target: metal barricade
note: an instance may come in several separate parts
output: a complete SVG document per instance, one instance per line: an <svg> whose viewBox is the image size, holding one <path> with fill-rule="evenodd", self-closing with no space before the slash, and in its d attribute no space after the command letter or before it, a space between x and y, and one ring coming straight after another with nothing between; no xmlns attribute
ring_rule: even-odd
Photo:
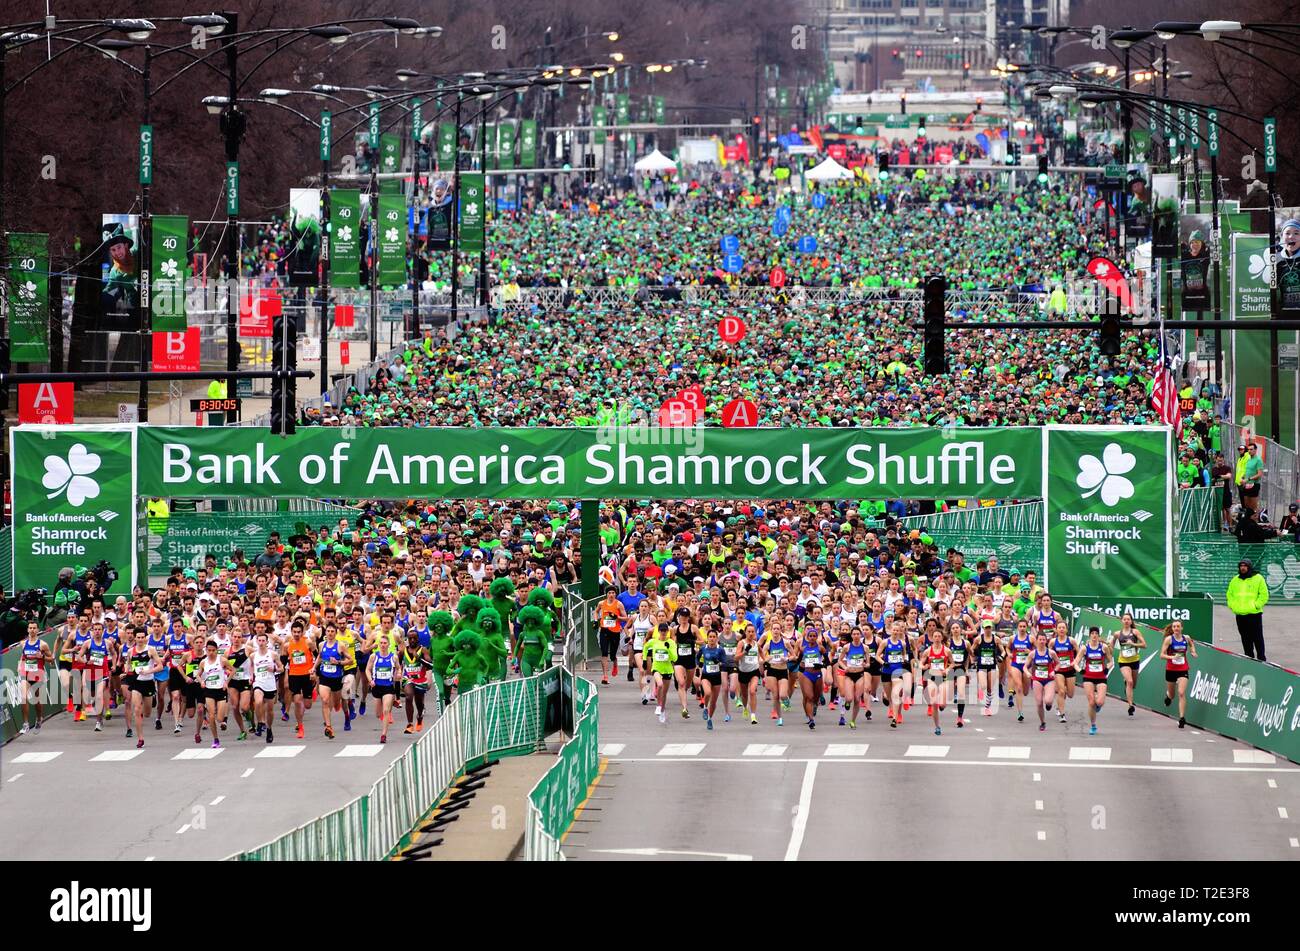
<svg viewBox="0 0 1300 951"><path fill-rule="evenodd" d="M1253 441L1262 445L1263 453L1263 472L1259 502L1260 511L1267 511L1270 520L1277 524L1287 512L1289 504L1300 499L1300 468L1297 464L1297 452L1257 434L1251 434ZM1225 421L1222 425L1222 444L1225 448L1225 456L1232 465L1236 464L1236 446L1243 444L1244 430L1237 424Z"/></svg>

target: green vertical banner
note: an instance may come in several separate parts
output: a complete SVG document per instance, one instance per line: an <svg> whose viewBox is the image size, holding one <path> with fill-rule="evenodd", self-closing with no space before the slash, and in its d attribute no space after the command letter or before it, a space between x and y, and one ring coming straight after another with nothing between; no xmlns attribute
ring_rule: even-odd
<svg viewBox="0 0 1300 951"><path fill-rule="evenodd" d="M777 91L777 105L781 108L786 108L790 106L791 96L791 90L787 87L779 87Z"/></svg>
<svg viewBox="0 0 1300 951"><path fill-rule="evenodd" d="M486 142L486 163L483 168L493 169L497 168L498 158L498 126L490 123L483 126L483 132Z"/></svg>
<svg viewBox="0 0 1300 951"><path fill-rule="evenodd" d="M187 243L189 224L187 216L156 216L152 217L151 261L152 289L150 296L153 330L170 332L185 331L187 324L185 305L185 283L187 268Z"/></svg>
<svg viewBox="0 0 1300 951"><path fill-rule="evenodd" d="M1264 333L1236 333L1228 335L1232 349L1233 411L1236 421L1254 434L1270 435L1273 394L1270 390L1271 358L1269 335ZM1232 233L1230 247L1230 311L1233 319L1268 319L1270 315L1270 272L1267 235ZM1295 431L1297 375L1294 370L1279 370L1280 443L1293 449ZM1279 344L1295 344L1296 331L1278 331Z"/></svg>
<svg viewBox="0 0 1300 951"><path fill-rule="evenodd" d="M664 124L666 120L666 113L665 100L663 96L655 96L653 99L653 108L654 122L657 124Z"/></svg>
<svg viewBox="0 0 1300 951"><path fill-rule="evenodd" d="M379 218L378 235L378 283L382 286L398 286L406 284L406 253L408 220L405 196L380 194L377 209Z"/></svg>
<svg viewBox="0 0 1300 951"><path fill-rule="evenodd" d="M401 138L398 134L383 133L380 139L380 172L388 174L400 172ZM398 194L403 191L401 179L381 179L380 186L380 194Z"/></svg>
<svg viewBox="0 0 1300 951"><path fill-rule="evenodd" d="M459 176L458 202L460 221L459 229L460 251L477 253L484 249L485 231L484 187L485 175L481 172L463 172Z"/></svg>
<svg viewBox="0 0 1300 951"><path fill-rule="evenodd" d="M378 149L380 144L380 113L381 109L380 104L376 102L372 102L369 106L368 115L368 144L371 149Z"/></svg>
<svg viewBox="0 0 1300 951"><path fill-rule="evenodd" d="M537 122L533 120L521 120L519 134L519 167L529 169L537 167Z"/></svg>
<svg viewBox="0 0 1300 951"><path fill-rule="evenodd" d="M1042 464L1044 483L1045 585L1050 590L1103 597L1165 597L1173 595L1174 552L1172 543L1174 486L1171 459L1172 430L1167 427L1132 426L1050 427L1046 427Z"/></svg>
<svg viewBox="0 0 1300 951"><path fill-rule="evenodd" d="M14 362L49 363L49 272L48 235L41 233L8 233L7 238L7 252L14 279L8 282L8 312L10 343L10 359Z"/></svg>
<svg viewBox="0 0 1300 951"><path fill-rule="evenodd" d="M602 105L593 106L592 113L592 125L596 127L602 127L607 125L608 111L606 107ZM606 133L603 129L598 135L603 139Z"/></svg>
<svg viewBox="0 0 1300 951"><path fill-rule="evenodd" d="M422 109L422 100L418 98L412 99L411 110L412 132L412 141L417 142L422 141L423 118Z"/></svg>
<svg viewBox="0 0 1300 951"><path fill-rule="evenodd" d="M1207 125L1207 142L1208 152L1211 157L1217 157L1219 153L1219 134L1218 115L1217 110L1211 109L1206 113Z"/></svg>
<svg viewBox="0 0 1300 951"><path fill-rule="evenodd" d="M439 122L437 128L437 161L440 172L453 168L457 137L454 123L446 122Z"/></svg>
<svg viewBox="0 0 1300 951"><path fill-rule="evenodd" d="M320 143L319 154L322 162L329 162L331 158L331 148L332 120L331 113L327 110L322 110L320 120Z"/></svg>
<svg viewBox="0 0 1300 951"><path fill-rule="evenodd" d="M360 192L355 189L330 189L330 274L333 287L354 288L359 286L360 252Z"/></svg>
<svg viewBox="0 0 1300 951"><path fill-rule="evenodd" d="M497 158L496 167L502 169L515 169L514 147L515 149L516 127L515 122L508 120L497 125Z"/></svg>
<svg viewBox="0 0 1300 951"><path fill-rule="evenodd" d="M153 156L153 137L152 126L141 124L139 135L139 184L152 184Z"/></svg>
<svg viewBox="0 0 1300 951"><path fill-rule="evenodd" d="M629 123L630 119L630 99L629 94L617 94L615 98L615 124L620 125L625 125Z"/></svg>
<svg viewBox="0 0 1300 951"><path fill-rule="evenodd" d="M1277 146L1276 135L1277 127L1276 118L1266 117L1263 121L1264 153L1264 172L1269 173L1275 173L1277 169Z"/></svg>
<svg viewBox="0 0 1300 951"><path fill-rule="evenodd" d="M74 431L52 426L25 426L11 430L12 488L15 517L12 534L15 589L52 588L61 568L107 560L120 574L107 593L129 595L136 572L135 427L79 427Z"/></svg>
<svg viewBox="0 0 1300 951"><path fill-rule="evenodd" d="M239 216L240 200L240 191L239 168L238 162L226 162L226 209L228 217L235 217Z"/></svg>

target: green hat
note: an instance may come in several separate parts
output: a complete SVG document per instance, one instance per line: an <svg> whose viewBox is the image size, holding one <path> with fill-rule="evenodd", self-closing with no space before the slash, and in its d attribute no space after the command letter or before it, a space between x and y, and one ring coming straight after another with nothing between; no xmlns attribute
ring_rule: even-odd
<svg viewBox="0 0 1300 951"><path fill-rule="evenodd" d="M191 579L197 579L197 573L193 568L183 570L183 577Z"/></svg>
<svg viewBox="0 0 1300 951"><path fill-rule="evenodd" d="M126 232L123 224L118 223L104 227L102 231L103 237L103 243L106 247L110 247L114 244L125 242L129 247L134 247L134 241Z"/></svg>

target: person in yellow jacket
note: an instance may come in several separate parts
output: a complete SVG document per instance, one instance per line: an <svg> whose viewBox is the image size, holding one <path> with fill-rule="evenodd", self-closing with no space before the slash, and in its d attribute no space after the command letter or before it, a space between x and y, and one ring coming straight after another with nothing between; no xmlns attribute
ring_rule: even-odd
<svg viewBox="0 0 1300 951"><path fill-rule="evenodd" d="M1265 646L1262 621L1262 611L1268 600L1269 594L1265 579L1254 568L1250 559L1242 559L1239 563L1237 576L1231 579L1227 587L1226 602L1235 617L1245 656L1266 662Z"/></svg>

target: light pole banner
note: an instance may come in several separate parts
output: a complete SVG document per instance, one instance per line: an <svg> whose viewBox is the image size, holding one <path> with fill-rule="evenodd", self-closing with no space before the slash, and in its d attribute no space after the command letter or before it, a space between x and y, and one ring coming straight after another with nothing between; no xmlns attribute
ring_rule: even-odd
<svg viewBox="0 0 1300 951"><path fill-rule="evenodd" d="M516 126L512 120L507 120L496 125L497 136L496 143L497 148L495 168L503 169L511 169L515 168L514 154Z"/></svg>
<svg viewBox="0 0 1300 951"><path fill-rule="evenodd" d="M334 287L355 288L360 286L360 192L355 189L332 189L330 193L330 277Z"/></svg>
<svg viewBox="0 0 1300 951"><path fill-rule="evenodd" d="M401 171L400 165L401 151L401 137L396 134L385 133L381 135L380 150L380 173L396 173ZM380 194L400 194L403 190L403 184L401 179L381 179L380 186Z"/></svg>
<svg viewBox="0 0 1300 951"><path fill-rule="evenodd" d="M1165 597L1173 595L1172 502L1175 492L1170 461L1171 428L1165 427L1116 426L1048 427L1044 431L1042 483L1045 488L1045 588L1063 592L1084 592L1111 597Z"/></svg>
<svg viewBox="0 0 1300 951"><path fill-rule="evenodd" d="M189 225L187 216L167 216L153 215L152 220L151 264L152 286L151 300L152 330L160 332L178 332L186 330L185 285L187 266L187 245Z"/></svg>
<svg viewBox="0 0 1300 951"><path fill-rule="evenodd" d="M50 427L15 428L10 435L14 521L12 535L15 590L41 587L53 589L61 568L91 567L106 559L120 574L108 593L130 595L136 568L135 426L106 426Z"/></svg>
<svg viewBox="0 0 1300 951"><path fill-rule="evenodd" d="M397 286L406 284L406 257L408 218L404 194L390 195L381 194L378 199L378 283L382 286Z"/></svg>
<svg viewBox="0 0 1300 951"><path fill-rule="evenodd" d="M656 498L831 498L930 497L1031 498L1042 494L1042 430L1033 428L795 429L658 428L450 429L365 428L351 432L334 428L303 429L291 437L273 437L261 429L147 427L139 432L139 481L142 495L274 497L326 495L362 498L416 497L453 498L651 497Z"/></svg>
<svg viewBox="0 0 1300 951"><path fill-rule="evenodd" d="M453 167L456 147L456 134L454 122L439 122L437 126L437 157L438 169L443 172Z"/></svg>
<svg viewBox="0 0 1300 951"><path fill-rule="evenodd" d="M457 177L459 182L458 203L460 218L459 232L460 250L469 253L476 253L484 249L485 234L484 181L485 177L483 172L461 172Z"/></svg>
<svg viewBox="0 0 1300 951"><path fill-rule="evenodd" d="M522 120L520 124L519 137L520 149L519 166L526 169L535 168L537 164L537 120Z"/></svg>
<svg viewBox="0 0 1300 951"><path fill-rule="evenodd" d="M1245 234L1234 232L1231 239L1231 289L1232 315L1234 319L1267 318L1270 313L1270 286L1268 240L1267 235Z"/></svg>
<svg viewBox="0 0 1300 951"><path fill-rule="evenodd" d="M12 362L45 363L49 361L49 274L48 235L36 233L12 233L7 234L7 252L14 279L7 282L9 330Z"/></svg>

